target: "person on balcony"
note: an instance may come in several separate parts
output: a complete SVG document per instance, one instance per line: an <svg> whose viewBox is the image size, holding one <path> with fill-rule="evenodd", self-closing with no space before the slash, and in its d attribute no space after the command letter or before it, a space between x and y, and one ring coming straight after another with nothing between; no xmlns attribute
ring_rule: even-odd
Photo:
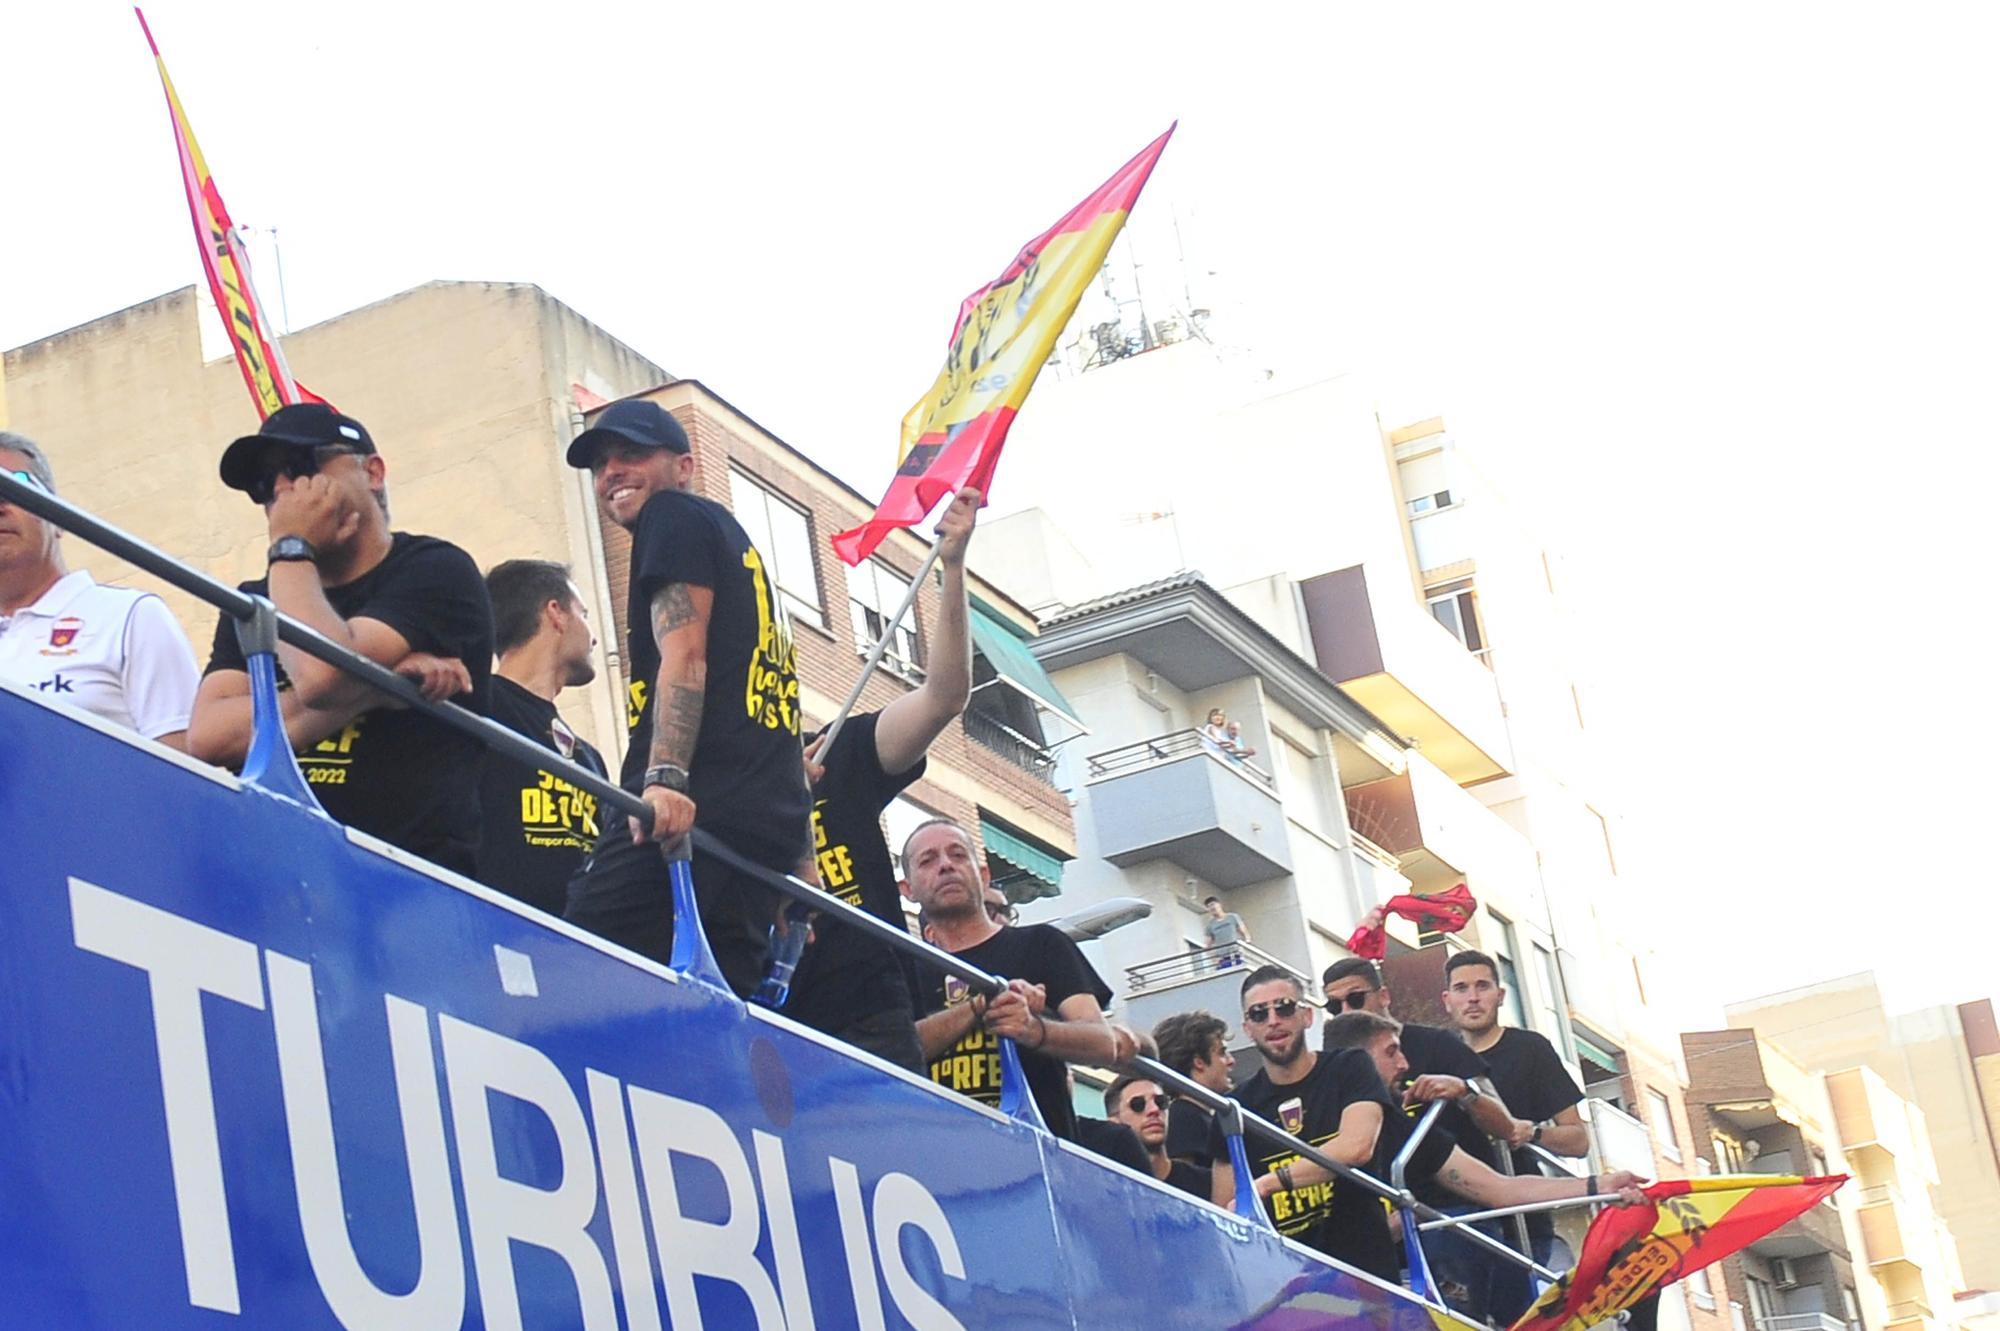
<svg viewBox="0 0 2000 1331"><path fill-rule="evenodd" d="M1250 932L1238 914L1226 910L1218 897L1211 896L1205 899L1203 928L1213 965L1216 970L1230 969L1243 964L1243 956L1237 944L1251 942Z"/></svg>
<svg viewBox="0 0 2000 1331"><path fill-rule="evenodd" d="M66 702L169 747L183 751L199 674L191 647L175 618L158 596L133 589L98 585L87 571L67 571L58 527L0 500L0 679L50 699ZM0 470L53 496L55 491L52 467L40 447L21 435L0 432Z"/></svg>
<svg viewBox="0 0 2000 1331"><path fill-rule="evenodd" d="M1227 723L1225 734L1227 755L1235 761L1242 762L1255 755L1257 750L1243 742L1240 722L1232 720Z"/></svg>

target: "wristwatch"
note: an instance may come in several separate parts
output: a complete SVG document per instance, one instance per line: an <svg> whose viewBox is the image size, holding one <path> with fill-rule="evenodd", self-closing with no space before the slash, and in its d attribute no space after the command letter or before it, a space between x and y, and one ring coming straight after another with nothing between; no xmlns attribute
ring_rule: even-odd
<svg viewBox="0 0 2000 1331"><path fill-rule="evenodd" d="M1457 1100L1462 1104L1468 1104L1478 1099L1482 1093L1469 1079L1464 1081L1465 1091Z"/></svg>
<svg viewBox="0 0 2000 1331"><path fill-rule="evenodd" d="M1543 1123L1537 1123L1530 1138L1530 1144L1538 1144L1541 1142L1545 1126L1547 1126Z"/></svg>
<svg viewBox="0 0 2000 1331"><path fill-rule="evenodd" d="M317 552L313 545L301 537L294 535L282 536L270 545L267 551L267 564L281 562L317 562Z"/></svg>
<svg viewBox="0 0 2000 1331"><path fill-rule="evenodd" d="M689 788L689 774L685 768L674 764L661 764L647 768L644 774L641 787L660 786L679 793L686 794Z"/></svg>

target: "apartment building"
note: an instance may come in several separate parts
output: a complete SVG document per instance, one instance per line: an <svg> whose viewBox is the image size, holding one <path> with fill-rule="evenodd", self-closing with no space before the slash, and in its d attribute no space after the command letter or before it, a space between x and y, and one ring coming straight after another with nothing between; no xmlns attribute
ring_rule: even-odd
<svg viewBox="0 0 2000 1331"><path fill-rule="evenodd" d="M422 286L291 334L285 348L298 379L368 425L387 463L395 526L455 540L484 568L512 556L567 562L600 628L598 682L562 695L566 720L608 755L622 748L626 534L600 523L587 476L564 465L566 443L605 402L644 392L677 415L696 444L699 490L732 506L772 565L799 643L803 707L810 725L828 720L857 676L863 655L924 556L919 538L899 532L866 565L850 571L828 549L827 536L866 517L874 504L698 381L680 379L531 285L451 282ZM5 353L12 426L48 447L65 497L228 583L261 575L267 536L254 508L215 479L225 442L256 429L256 417L227 348L204 345L199 302L189 287ZM1000 589L974 578L975 696L970 713L934 747L929 770L887 820L892 833L934 813L958 818L979 832L996 875L1019 900L1054 894L1076 849L1068 803L1053 783L1053 745L1078 728L1026 645L1035 618ZM920 679L937 602L933 586L864 689L861 707L879 707ZM67 541L69 562L106 581L150 586L149 581L77 540ZM159 589L205 657L215 612L172 588Z"/></svg>
<svg viewBox="0 0 2000 1331"><path fill-rule="evenodd" d="M1750 1031L1712 1031L1683 1034L1691 1154L1701 1162L1697 1172L1816 1175L1847 1171L1833 1109L1823 1081ZM1853 1185L1710 1270L1710 1284L1747 1331L1839 1331L1859 1325L1881 1331L1884 1323L1865 1314L1861 1294L1867 1282L1867 1265L1862 1257Z"/></svg>
<svg viewBox="0 0 2000 1331"><path fill-rule="evenodd" d="M1938 1208L1952 1232L1964 1273L1963 1290L2000 1291L2000 1158L1994 1145L2000 1138L2000 1040L1990 999L1893 1015L1887 1008L1873 974L1866 972L1726 1005L1724 1014L1730 1026L1753 1030L1803 1064L1830 1073L1865 1067L1889 1092L1921 1109L1935 1157Z"/></svg>

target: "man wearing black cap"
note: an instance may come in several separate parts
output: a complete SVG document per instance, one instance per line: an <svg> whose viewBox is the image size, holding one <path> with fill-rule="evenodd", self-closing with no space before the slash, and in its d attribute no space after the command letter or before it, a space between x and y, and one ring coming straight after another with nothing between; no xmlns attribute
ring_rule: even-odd
<svg viewBox="0 0 2000 1331"><path fill-rule="evenodd" d="M673 920L664 862L654 842L673 843L697 825L739 854L769 868L818 882L810 838L793 639L758 552L726 507L690 492L696 467L684 429L656 402L629 400L612 404L569 446L568 463L590 470L602 513L632 534L628 620L628 745L620 783L653 807L652 841L634 819L628 831L609 826L569 889L567 919L658 961L671 956ZM776 891L698 851L691 863L702 924L718 965L731 988L745 997L759 984L779 903Z"/></svg>
<svg viewBox="0 0 2000 1331"><path fill-rule="evenodd" d="M483 580L472 558L446 541L389 530L385 464L364 427L320 402L281 407L257 433L232 442L221 462L221 479L265 509L270 539L267 577L241 585L335 642L415 680L434 701L448 697L485 715L494 630ZM386 701L350 675L282 644L279 648L283 717L303 772L329 816L448 868L471 875L481 831L477 780L482 750L478 742L421 713ZM188 731L190 753L210 761L239 766L250 744L252 707L245 661L229 616L220 621Z"/></svg>

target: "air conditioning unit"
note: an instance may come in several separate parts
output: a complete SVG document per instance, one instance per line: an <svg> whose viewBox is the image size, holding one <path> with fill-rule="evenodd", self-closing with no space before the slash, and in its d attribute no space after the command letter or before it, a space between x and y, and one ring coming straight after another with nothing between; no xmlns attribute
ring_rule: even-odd
<svg viewBox="0 0 2000 1331"><path fill-rule="evenodd" d="M1772 1263L1775 1282L1779 1288L1795 1288L1801 1283L1795 1266L1792 1260L1778 1257Z"/></svg>

